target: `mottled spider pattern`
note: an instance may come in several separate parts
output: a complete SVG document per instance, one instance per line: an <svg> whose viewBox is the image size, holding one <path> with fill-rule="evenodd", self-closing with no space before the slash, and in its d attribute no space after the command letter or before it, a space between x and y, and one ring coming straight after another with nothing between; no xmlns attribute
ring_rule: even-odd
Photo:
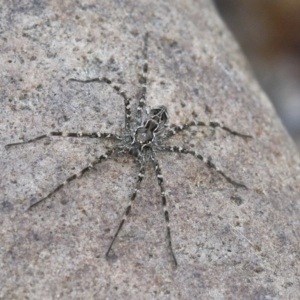
<svg viewBox="0 0 300 300"><path fill-rule="evenodd" d="M216 122L205 123L200 121L192 121L180 126L169 126L169 118L167 108L163 105L156 107L147 109L145 105L146 101L148 64L147 60L148 52L148 42L149 34L144 35L143 60L143 64L138 77L141 85L141 93L139 94L136 113L134 119L131 110L131 100L121 88L106 77L87 79L89 80L69 79L72 81L83 83L101 83L109 85L124 101L125 109L125 127L122 135L117 135L112 133L96 132L89 133L85 132L65 132L53 131L43 135L22 142L7 144L6 148L18 145L31 143L45 138L49 136L82 138L110 139L115 141L116 145L90 163L79 172L69 177L44 197L34 203L31 203L28 209L31 209L43 201L50 197L68 183L80 177L97 165L115 155L128 155L133 157L138 165L139 171L133 192L126 207L125 212L117 229L112 239L105 256L108 256L116 239L128 216L135 200L145 173L145 168L149 161L153 166L160 191L161 202L164 212L168 245L175 267L177 266L177 261L173 250L167 205L165 184L159 162L156 157L157 152L168 152L188 154L193 156L206 164L208 168L212 168L220 174L229 183L237 187L247 188L244 184L237 182L229 177L212 162L211 159L207 159L195 151L184 148L177 145L171 146L165 143L169 138L180 132L188 129L193 126L203 126L213 128L219 127L233 135L248 138L252 136L242 134L232 130Z"/></svg>

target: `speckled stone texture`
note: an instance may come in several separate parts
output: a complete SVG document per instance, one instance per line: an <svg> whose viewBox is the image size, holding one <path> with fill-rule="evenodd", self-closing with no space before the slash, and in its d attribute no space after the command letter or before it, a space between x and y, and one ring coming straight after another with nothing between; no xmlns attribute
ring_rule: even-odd
<svg viewBox="0 0 300 300"><path fill-rule="evenodd" d="M0 157L0 299L290 299L299 299L300 181L299 155L266 96L255 80L238 46L208 0L74 1L2 1L0 13L0 72L1 76L0 107L1 152ZM192 119L221 122L234 130L252 135L254 139L239 138L221 130L194 128L173 138L170 143L193 149L209 158L229 176L246 184L248 189L234 187L199 160L189 155L158 154L166 185L174 248L179 265L175 270L168 249L159 189L151 164L147 165L146 176L132 212L118 238L109 259L105 259L105 253L133 190L138 170L133 158L125 156L113 158L101 164L30 211L25 211L31 201L36 201L111 146L111 142L79 138L49 138L34 143L4 150L5 144L36 136L52 130L121 132L124 125L124 100L105 84L83 84L67 81L72 77L84 79L105 76L118 82L131 98L134 113L140 88L137 71L142 53L143 37L149 31L149 61L147 107L164 104L168 108L171 124L182 124Z"/></svg>

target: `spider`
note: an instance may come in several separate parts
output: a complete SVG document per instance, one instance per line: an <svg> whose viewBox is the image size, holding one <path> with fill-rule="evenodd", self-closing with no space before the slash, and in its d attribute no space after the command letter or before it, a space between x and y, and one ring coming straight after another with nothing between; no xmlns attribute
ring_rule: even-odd
<svg viewBox="0 0 300 300"><path fill-rule="evenodd" d="M156 152L169 152L187 154L191 155L205 163L208 168L212 168L220 174L229 183L237 187L248 188L242 183L237 182L229 177L212 162L210 158L206 159L200 154L195 151L178 146L170 146L164 143L170 138L180 132L188 129L193 126L202 126L209 127L214 129L218 127L230 133L230 134L244 138L251 138L251 136L239 133L228 128L216 122L205 123L200 121L192 121L180 126L169 126L169 118L167 108L163 105L146 109L145 107L147 87L148 55L148 43L149 33L146 33L144 37L142 72L138 73L139 81L142 87L141 92L137 100L138 102L135 119L132 118L131 109L131 100L121 88L106 77L83 80L72 78L68 80L81 83L103 83L108 85L123 99L125 107L125 127L122 135L102 132L65 132L53 131L26 141L14 143L6 145L6 149L13 146L31 143L45 138L49 136L81 138L111 139L115 141L116 145L97 158L76 174L69 177L44 197L32 204L27 209L31 209L51 196L67 184L80 177L98 164L115 155L126 155L133 156L139 168L139 171L133 192L126 207L125 212L113 237L105 254L107 258L131 210L133 204L140 189L141 183L144 177L146 164L148 161L153 165L160 192L161 201L164 213L166 228L168 247L176 268L178 264L173 249L166 195L165 184L160 165L156 157Z"/></svg>

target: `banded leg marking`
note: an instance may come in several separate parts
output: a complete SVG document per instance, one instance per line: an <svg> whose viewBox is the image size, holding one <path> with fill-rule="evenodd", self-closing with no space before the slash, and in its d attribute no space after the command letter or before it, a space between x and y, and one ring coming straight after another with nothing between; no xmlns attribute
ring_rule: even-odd
<svg viewBox="0 0 300 300"><path fill-rule="evenodd" d="M139 192L141 183L144 177L145 169L143 165L141 165L139 172L138 177L134 191L131 197L127 206L124 214L117 230L111 242L105 255L107 258L115 241L125 222L130 212L134 201L138 192Z"/></svg>
<svg viewBox="0 0 300 300"><path fill-rule="evenodd" d="M143 60L144 59L143 65L142 68L142 72L138 74L139 79L139 83L140 83L142 87L142 91L139 100L137 110L137 118L138 122L141 122L142 115L142 111L145 105L146 100L147 84L148 61L148 43L149 33L147 32L144 37Z"/></svg>
<svg viewBox="0 0 300 300"><path fill-rule="evenodd" d="M7 149L13 146L25 144L27 144L43 139L50 136L70 137L82 138L80 137L97 138L110 138L118 140L121 139L118 135L113 134L109 133L94 132L92 133L80 132L74 133L76 132L49 132L49 133L42 135L26 141L8 144L4 146Z"/></svg>
<svg viewBox="0 0 300 300"><path fill-rule="evenodd" d="M64 186L77 178L82 177L82 175L90 170L96 165L107 159L113 154L113 150L108 150L106 153L100 156L95 160L93 162L89 163L89 165L84 168L79 172L67 178L64 182L59 185L47 195L41 199L34 203L29 206L27 210L29 210L43 201L50 197L60 189Z"/></svg>
<svg viewBox="0 0 300 300"><path fill-rule="evenodd" d="M221 123L215 122L211 122L207 123L200 121L192 121L188 123L186 123L186 124L173 127L170 127L167 132L166 137L170 137L181 131L186 130L192 126L210 127L215 129L216 128L220 128L232 134L233 135L238 136L244 138L254 138L250 135L248 135L240 133L220 124Z"/></svg>
<svg viewBox="0 0 300 300"><path fill-rule="evenodd" d="M202 155L197 153L193 150L188 150L184 148L175 146L168 146L170 147L166 147L162 148L162 151L175 152L177 153L190 154L197 158L201 160L206 164L208 168L211 168L218 172L222 177L226 179L226 181L235 186L238 187L247 189L247 186L242 183L237 182L228 176L221 170L209 159L204 158Z"/></svg>
<svg viewBox="0 0 300 300"><path fill-rule="evenodd" d="M126 93L118 86L113 83L112 80L109 79L105 77L100 77L102 78L95 78L84 80L77 79L73 78L70 78L69 81L79 82L84 83L91 83L96 82L101 83L103 82L107 84L113 88L117 93L119 95L123 98L125 107L125 127L126 131L130 130L131 114L130 103L131 99L127 97Z"/></svg>
<svg viewBox="0 0 300 300"><path fill-rule="evenodd" d="M156 176L161 193L160 192L161 196L162 205L164 212L164 216L166 225L167 233L168 246L170 250L174 263L174 264L176 268L178 264L173 250L172 243L170 226L169 222L169 213L167 207L166 195L164 181L159 164L153 153L152 152L153 156L151 158L153 162L154 167Z"/></svg>

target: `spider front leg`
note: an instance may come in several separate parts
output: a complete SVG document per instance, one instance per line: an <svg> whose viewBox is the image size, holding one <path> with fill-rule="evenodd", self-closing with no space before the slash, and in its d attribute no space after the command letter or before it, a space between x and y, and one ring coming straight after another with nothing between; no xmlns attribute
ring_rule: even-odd
<svg viewBox="0 0 300 300"><path fill-rule="evenodd" d="M94 132L92 133L80 132L74 133L76 132L61 132L55 131L42 135L22 142L12 143L5 145L6 150L7 149L13 146L21 145L23 144L27 144L46 138L52 136L67 137L84 138L82 137L93 138L109 138L118 140L122 139L117 135L109 133Z"/></svg>
<svg viewBox="0 0 300 300"><path fill-rule="evenodd" d="M162 174L161 169L157 160L155 156L154 152L152 152L151 160L152 160L154 167L156 176L161 192L161 199L164 212L164 216L166 225L167 233L168 244L175 267L176 268L178 264L173 250L172 243L170 225L169 217L169 213L167 207L166 195L164 181Z"/></svg>
<svg viewBox="0 0 300 300"><path fill-rule="evenodd" d="M162 151L173 152L177 153L190 154L195 157L199 159L205 163L208 167L213 169L219 173L224 179L231 184L236 187L243 188L247 189L247 186L245 184L238 182L234 180L228 176L221 170L209 159L204 158L202 155L197 153L193 150L188 150L184 148L175 146L167 146L169 147L164 147L160 149Z"/></svg>
<svg viewBox="0 0 300 300"><path fill-rule="evenodd" d="M57 187L44 197L36 202L30 205L27 210L33 209L32 208L45 200L50 197L64 186L77 178L82 177L84 173L85 173L92 169L96 165L102 162L110 157L114 152L113 150L109 150L104 154L103 154L84 168L80 171L78 173L74 174L66 179L64 182L57 186Z"/></svg>
<svg viewBox="0 0 300 300"><path fill-rule="evenodd" d="M109 254L116 239L126 220L131 210L133 204L138 192L139 192L141 183L144 177L145 169L143 165L141 165L139 171L138 177L134 191L130 198L130 199L125 210L125 212L117 230L111 242L105 255L107 258Z"/></svg>

